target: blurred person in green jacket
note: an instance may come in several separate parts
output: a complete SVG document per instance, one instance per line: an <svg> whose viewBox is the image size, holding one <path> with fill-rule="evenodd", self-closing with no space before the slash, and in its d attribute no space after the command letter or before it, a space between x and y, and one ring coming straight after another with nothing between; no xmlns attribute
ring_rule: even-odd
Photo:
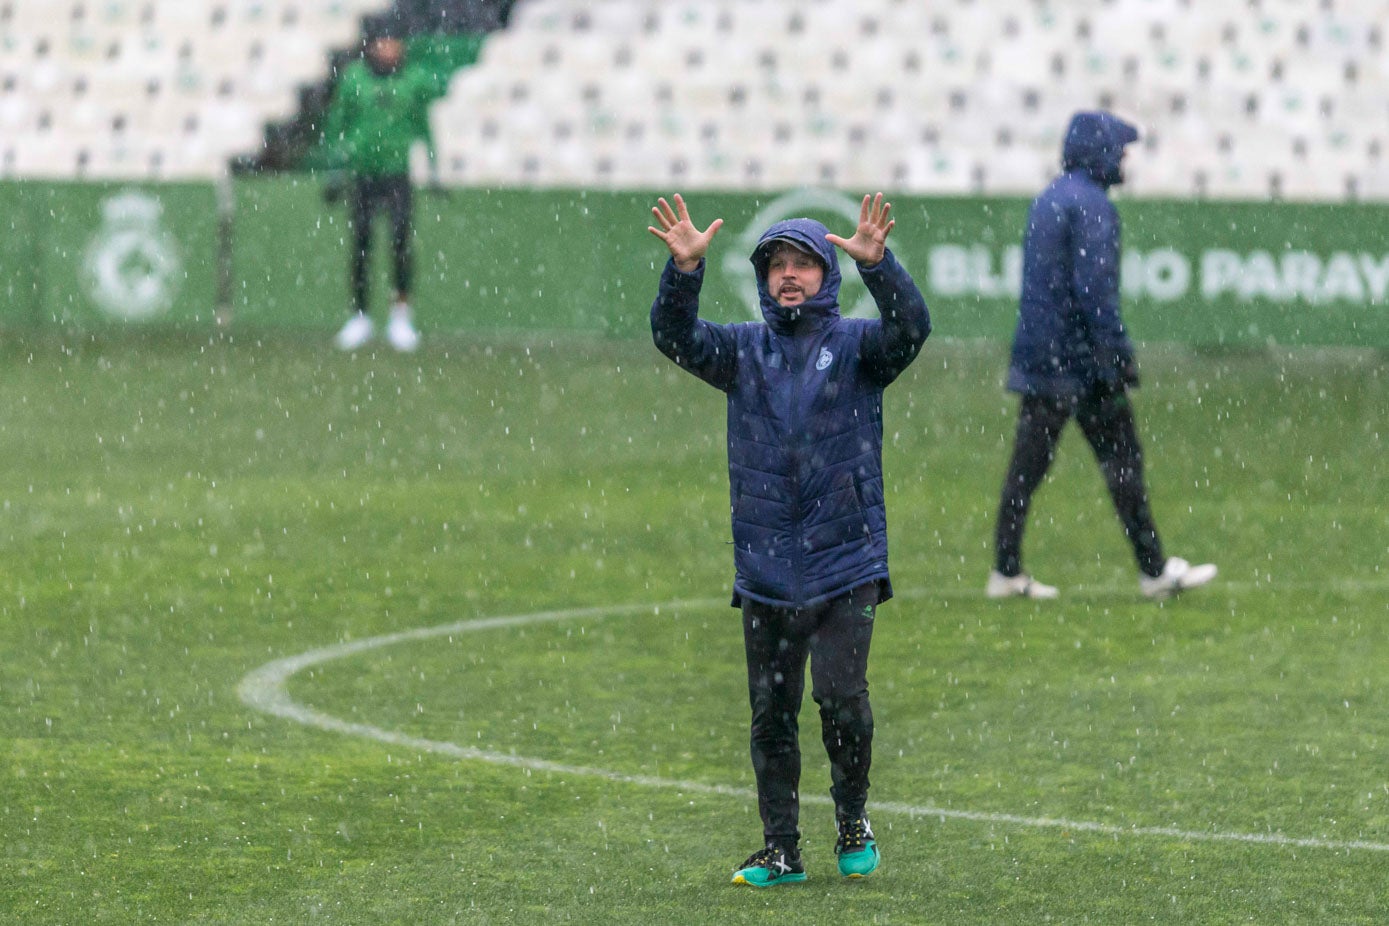
<svg viewBox="0 0 1389 926"><path fill-rule="evenodd" d="M354 61L343 70L327 112L323 139L331 171L324 195L331 203L346 193L349 210L352 315L336 336L336 345L343 350L357 350L370 340L375 329L368 312L368 282L373 217L383 209L390 217L395 294L386 331L391 345L399 351L413 351L420 342L410 306L413 263L412 244L413 193L409 173L411 148L421 140L426 146L432 188L437 185L435 149L428 119L428 105L440 95L437 78L431 71L407 64L405 43L391 17L384 17L368 25L363 58Z"/></svg>

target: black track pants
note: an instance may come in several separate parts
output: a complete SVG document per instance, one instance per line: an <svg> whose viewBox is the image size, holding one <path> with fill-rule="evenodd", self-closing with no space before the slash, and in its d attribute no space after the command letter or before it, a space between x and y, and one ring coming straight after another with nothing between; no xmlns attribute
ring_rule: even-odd
<svg viewBox="0 0 1389 926"><path fill-rule="evenodd" d="M394 282L398 293L409 293L412 280L412 227L413 195L409 177L403 175L359 176L353 181L350 205L350 218L352 241L350 280L354 310L366 313L368 305L368 285L373 217L379 211L385 209L390 217Z"/></svg>
<svg viewBox="0 0 1389 926"><path fill-rule="evenodd" d="M1043 396L1022 397L1012 457L1002 490L996 530L996 570L1007 576L1021 573L1021 549L1025 524L1033 493L1039 487L1051 465L1063 427L1074 417L1094 452L1113 503L1142 572L1150 576L1160 575L1164 561L1160 541L1152 518L1143 473L1143 454L1126 390L1097 389L1078 400Z"/></svg>
<svg viewBox="0 0 1389 926"><path fill-rule="evenodd" d="M868 583L843 596L803 609L779 608L743 599L743 619L750 703L752 712L750 748L766 840L792 846L799 838L799 788L801 757L798 740L798 715L803 695L807 657L810 663L813 699L819 706L823 742L831 763L831 791L838 814L861 815L869 788L873 719L868 697L867 662L879 592L876 583Z"/></svg>

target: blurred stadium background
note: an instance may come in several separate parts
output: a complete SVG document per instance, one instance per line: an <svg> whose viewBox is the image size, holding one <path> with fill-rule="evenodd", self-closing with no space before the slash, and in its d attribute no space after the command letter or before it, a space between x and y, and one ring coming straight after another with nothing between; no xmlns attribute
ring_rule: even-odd
<svg viewBox="0 0 1389 926"><path fill-rule="evenodd" d="M1064 120L1078 107L1112 107L1145 127L1128 188L1132 196L1379 201L1389 195L1385 36L1389 7L1380 0L1275 0L1205 3L1182 0L947 0L943 2L799 0L324 0L6 0L0 7L0 125L5 178L210 180L227 170L293 170L311 158L312 126L338 67L358 42L365 16L396 15L444 67L457 70L434 116L446 179L456 185L765 190L812 184L855 190L873 185L916 194L1030 194L1052 174Z"/></svg>
<svg viewBox="0 0 1389 926"><path fill-rule="evenodd" d="M440 178L455 198L430 204L420 222L418 312L426 329L576 330L639 336L645 300L619 305L650 270L643 224L652 194L683 190L736 221L772 204L839 214L865 190L889 191L905 219L895 246L932 297L959 305L951 335L1005 337L1011 323L1016 251L1025 202L1055 173L1064 124L1075 109L1109 107L1144 130L1119 196L1126 219L1126 259L1156 258L1124 270L1135 333L1142 339L1389 345L1389 324L1377 310L1389 281L1382 242L1389 186L1386 3L1367 0L1076 0L947 0L943 2L794 0L3 0L0 4L0 203L15 234L0 244L0 282L14 297L0 319L9 324L203 323L235 314L242 324L326 329L340 323L347 304L340 216L318 200L322 119L337 76L375 22L388 18L408 31L409 56L437 72L442 95L431 109ZM608 242L578 277L582 298L556 304L554 294L574 281L553 276L578 234ZM526 275L502 268L522 248L549 256ZM736 280L715 274L713 304L736 304ZM552 305L519 310L520 294L547 294ZM426 179L422 149L413 168Z"/></svg>

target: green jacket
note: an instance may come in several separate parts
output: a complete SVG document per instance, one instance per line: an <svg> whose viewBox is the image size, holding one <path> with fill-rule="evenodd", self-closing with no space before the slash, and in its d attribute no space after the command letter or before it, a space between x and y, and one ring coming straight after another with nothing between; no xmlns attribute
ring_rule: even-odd
<svg viewBox="0 0 1389 926"><path fill-rule="evenodd" d="M372 176L409 173L410 149L417 140L424 140L431 163L436 155L428 117L428 105L440 94L433 74L407 63L389 75L378 75L362 60L355 60L344 69L325 117L323 141L328 164L334 168Z"/></svg>

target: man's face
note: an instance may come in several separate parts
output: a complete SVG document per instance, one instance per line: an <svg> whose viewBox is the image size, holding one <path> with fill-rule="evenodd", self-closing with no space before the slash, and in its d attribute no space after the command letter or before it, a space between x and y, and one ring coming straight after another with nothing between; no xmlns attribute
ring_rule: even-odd
<svg viewBox="0 0 1389 926"><path fill-rule="evenodd" d="M802 304L819 292L823 283L824 269L817 258L787 243L782 242L775 245L769 257L767 273L767 288L772 297L782 306L792 306Z"/></svg>
<svg viewBox="0 0 1389 926"><path fill-rule="evenodd" d="M404 44L400 39L393 37L375 38L368 46L367 52L377 64L386 68L397 67L403 58Z"/></svg>

